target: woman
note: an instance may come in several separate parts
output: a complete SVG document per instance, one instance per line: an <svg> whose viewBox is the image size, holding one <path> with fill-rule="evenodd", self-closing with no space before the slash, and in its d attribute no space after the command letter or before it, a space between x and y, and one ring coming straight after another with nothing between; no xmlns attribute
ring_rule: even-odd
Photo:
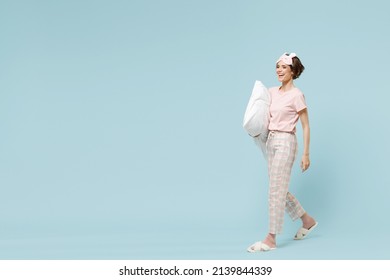
<svg viewBox="0 0 390 280"><path fill-rule="evenodd" d="M269 132L267 143L268 166L269 180L269 233L262 242L256 242L248 248L249 252L269 251L276 248L276 235L282 233L284 214L285 210L293 220L300 218L303 224L293 239L300 240L306 237L318 224L309 214L307 214L298 201L292 194L288 192L291 170L297 153L296 124L300 118L303 130L304 149L301 161L301 166L302 172L306 171L310 165L309 153L310 135L308 112L303 93L299 89L294 86L293 80L298 78L305 68L295 53L289 54L285 53L277 60L276 69L277 78L281 83L281 87L274 87L269 89L271 98Z"/></svg>

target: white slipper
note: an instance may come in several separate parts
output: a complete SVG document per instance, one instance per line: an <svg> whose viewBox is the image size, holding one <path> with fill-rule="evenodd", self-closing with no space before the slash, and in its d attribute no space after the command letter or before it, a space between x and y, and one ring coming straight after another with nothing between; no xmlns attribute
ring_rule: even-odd
<svg viewBox="0 0 390 280"><path fill-rule="evenodd" d="M259 252L264 252L276 249L276 247L271 247L260 241L253 244L249 247L248 246L247 251L252 253Z"/></svg>
<svg viewBox="0 0 390 280"><path fill-rule="evenodd" d="M305 238L318 224L318 222L316 222L313 226L308 229L303 228L303 227L299 229L294 238L294 240L301 240Z"/></svg>

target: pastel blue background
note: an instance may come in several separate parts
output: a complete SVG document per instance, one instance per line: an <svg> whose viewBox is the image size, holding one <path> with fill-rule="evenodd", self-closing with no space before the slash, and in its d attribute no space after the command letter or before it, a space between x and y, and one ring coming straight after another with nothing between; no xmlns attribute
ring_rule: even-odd
<svg viewBox="0 0 390 280"><path fill-rule="evenodd" d="M386 259L390 258L389 189L389 97L388 82L390 74L387 58L390 50L388 1L254 1L225 0L105 1L0 1L0 259ZM248 254L245 249L252 243L263 238L267 230L267 171L264 159L242 127L242 119L255 79L269 86L278 85L275 75L275 61L284 52L297 52L307 69L296 83L305 94L309 109L312 137L310 170L302 175L296 163L290 189L321 224L306 241L293 241L292 237L301 224L286 219L284 233L278 237L279 249L265 254ZM301 125L297 134L302 149Z"/></svg>

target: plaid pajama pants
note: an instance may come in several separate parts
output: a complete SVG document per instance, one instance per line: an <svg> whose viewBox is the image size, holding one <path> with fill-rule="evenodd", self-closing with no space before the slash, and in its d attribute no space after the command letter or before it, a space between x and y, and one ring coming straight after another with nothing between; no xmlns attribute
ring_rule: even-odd
<svg viewBox="0 0 390 280"><path fill-rule="evenodd" d="M305 211L298 201L288 190L292 167L297 153L297 140L295 134L286 132L270 131L267 142L268 167L269 179L269 232L273 234L280 234L283 228L284 214L285 210L293 220L300 218L305 212Z"/></svg>

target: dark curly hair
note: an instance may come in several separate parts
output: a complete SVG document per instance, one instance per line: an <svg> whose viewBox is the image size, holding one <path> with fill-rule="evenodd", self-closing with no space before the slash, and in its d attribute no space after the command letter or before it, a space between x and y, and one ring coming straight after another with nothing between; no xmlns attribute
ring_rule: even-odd
<svg viewBox="0 0 390 280"><path fill-rule="evenodd" d="M292 65L289 65L293 73L293 79L297 79L301 75L305 68L298 57L296 56L292 58Z"/></svg>

